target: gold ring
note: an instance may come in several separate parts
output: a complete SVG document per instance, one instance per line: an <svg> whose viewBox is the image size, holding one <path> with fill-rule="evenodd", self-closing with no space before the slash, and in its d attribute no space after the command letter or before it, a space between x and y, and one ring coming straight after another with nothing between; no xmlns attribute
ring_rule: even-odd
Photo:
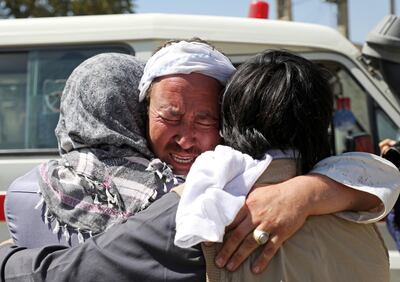
<svg viewBox="0 0 400 282"><path fill-rule="evenodd" d="M262 245L267 243L268 240L270 235L269 232L263 231L264 230L255 229L253 232L253 237L257 243L258 245Z"/></svg>

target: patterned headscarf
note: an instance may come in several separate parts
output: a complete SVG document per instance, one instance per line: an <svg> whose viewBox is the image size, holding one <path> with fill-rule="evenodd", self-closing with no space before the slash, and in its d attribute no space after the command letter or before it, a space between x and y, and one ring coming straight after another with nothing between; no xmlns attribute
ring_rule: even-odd
<svg viewBox="0 0 400 282"><path fill-rule="evenodd" d="M146 170L153 155L147 145L145 131L144 106L138 102L138 85L144 66L132 56L114 53L108 53L95 56L85 61L75 69L67 81L61 100L61 109L59 121L55 131L58 139L61 160L53 160L43 164L40 168L40 192L44 201L45 221L55 220L54 233L63 232L68 241L70 230L75 229L81 242L84 233L97 234L114 224L125 221L127 217L145 208L163 193L163 183L155 173Z"/></svg>

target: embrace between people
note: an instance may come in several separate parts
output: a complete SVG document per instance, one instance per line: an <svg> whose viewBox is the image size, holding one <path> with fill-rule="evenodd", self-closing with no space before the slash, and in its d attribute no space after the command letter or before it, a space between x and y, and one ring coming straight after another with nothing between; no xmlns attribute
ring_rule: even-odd
<svg viewBox="0 0 400 282"><path fill-rule="evenodd" d="M60 118L56 130L61 158L43 164L15 181L9 189L6 206L7 222L15 244L5 244L0 249L3 280L92 281L275 281L335 281L340 280L389 281L389 269L387 251L372 223L384 217L393 206L399 192L400 174L392 164L372 154L356 153L330 156L328 129L333 111L333 99L328 80L329 74L310 61L285 51L265 51L246 61L236 70L227 57L206 42L197 40L168 42L150 58L145 67L132 56L119 54L102 54L89 59L76 68L68 80L62 96ZM222 247L200 243L205 241L223 242ZM173 192L166 193L179 184L183 184Z"/></svg>

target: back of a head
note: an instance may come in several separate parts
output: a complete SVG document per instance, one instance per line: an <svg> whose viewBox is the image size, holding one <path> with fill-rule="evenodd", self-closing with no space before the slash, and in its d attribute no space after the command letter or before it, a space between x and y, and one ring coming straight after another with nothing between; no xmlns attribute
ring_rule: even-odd
<svg viewBox="0 0 400 282"><path fill-rule="evenodd" d="M299 153L302 169L305 173L317 162L330 154L328 131L333 109L333 96L327 78L327 73L311 62L303 58L284 51L265 51L248 60L240 66L227 85L222 102L222 125L223 135L226 143L234 148L257 158L262 157L268 149L296 149Z"/></svg>
<svg viewBox="0 0 400 282"><path fill-rule="evenodd" d="M72 73L68 79L61 98L60 117L55 131L59 144L60 153L65 154L71 151L83 148L96 148L107 152L108 157L120 157L138 154L150 159L153 155L147 147L145 131L145 107L139 103L138 98L139 93L138 88L139 82L143 72L144 64L131 55L115 53L104 53L92 57L81 63Z"/></svg>

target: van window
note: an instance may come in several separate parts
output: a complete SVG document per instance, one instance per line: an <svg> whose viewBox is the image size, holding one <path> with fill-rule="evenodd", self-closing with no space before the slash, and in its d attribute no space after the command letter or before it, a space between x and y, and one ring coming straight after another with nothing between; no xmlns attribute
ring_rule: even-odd
<svg viewBox="0 0 400 282"><path fill-rule="evenodd" d="M353 146L354 138L368 135L374 140L372 146L375 153L379 154L378 146L379 141L388 138L394 139L398 138L399 130L392 120L390 118L378 105L369 94L345 68L341 67L336 67L333 72L337 80L338 86L335 94L336 98L345 97L350 98L350 109L355 118L354 126L350 129L345 130L335 127L333 132L334 138L335 150L336 154L348 151L356 150ZM338 110L338 106L336 103L336 111Z"/></svg>
<svg viewBox="0 0 400 282"><path fill-rule="evenodd" d="M351 145L352 137L361 135L362 134L367 134L374 137L371 119L372 113L370 109L371 98L349 72L343 68L336 68L335 74L340 91L335 93L336 98L335 115L339 109L338 100L342 97L349 98L350 109L355 119L352 127L345 130L342 128L338 128L334 127L335 145L336 153L341 153L350 150L354 150Z"/></svg>
<svg viewBox="0 0 400 282"><path fill-rule="evenodd" d="M376 104L375 107L376 117L377 121L378 135L379 141L383 140L387 138L395 140L400 141L400 130L384 111Z"/></svg>
<svg viewBox="0 0 400 282"><path fill-rule="evenodd" d="M44 49L36 49L21 51L0 52L0 150L21 149L45 149L58 148L54 130L58 121L60 99L66 80L76 66L86 59L97 54L107 52L134 53L129 47L112 45L113 46L90 46Z"/></svg>

